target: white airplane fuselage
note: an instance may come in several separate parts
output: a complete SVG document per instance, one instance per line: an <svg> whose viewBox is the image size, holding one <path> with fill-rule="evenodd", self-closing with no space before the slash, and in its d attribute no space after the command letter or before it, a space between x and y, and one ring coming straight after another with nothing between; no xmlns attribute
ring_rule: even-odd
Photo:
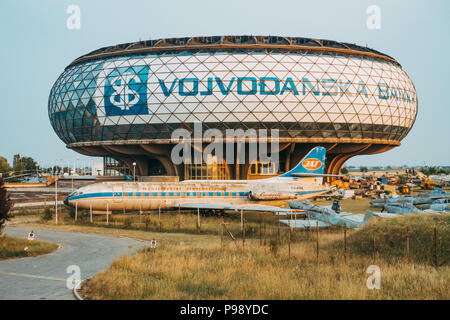
<svg viewBox="0 0 450 320"><path fill-rule="evenodd" d="M290 196L294 196L298 199L306 199L329 191L326 187L322 185L322 178L311 177L301 178L274 177L269 179L253 180L188 180L176 183L172 182L107 182L97 183L83 187L73 193L65 200L65 204L79 208L90 209L99 211L148 210L176 207L182 203L194 203L235 205L253 203L268 203L278 200L283 200ZM261 194L275 195L269 201L256 201L252 195Z"/></svg>

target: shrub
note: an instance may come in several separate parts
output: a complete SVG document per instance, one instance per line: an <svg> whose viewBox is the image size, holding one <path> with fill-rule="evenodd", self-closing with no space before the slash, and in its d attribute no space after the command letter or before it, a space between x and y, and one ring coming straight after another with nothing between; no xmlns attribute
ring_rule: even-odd
<svg viewBox="0 0 450 320"><path fill-rule="evenodd" d="M74 207L70 207L69 206L68 211L70 218L75 218L75 209Z"/></svg>
<svg viewBox="0 0 450 320"><path fill-rule="evenodd" d="M47 205L44 209L44 211L41 217L44 221L47 221L52 219L52 209L48 206Z"/></svg>
<svg viewBox="0 0 450 320"><path fill-rule="evenodd" d="M126 217L128 218L125 218L123 224L125 229L126 228L130 228L132 225L132 219L130 217Z"/></svg>
<svg viewBox="0 0 450 320"><path fill-rule="evenodd" d="M5 222L11 218L11 216L9 212L12 206L13 205L11 200L9 194L4 186L4 183L3 178L0 177L0 235L2 232L2 230Z"/></svg>

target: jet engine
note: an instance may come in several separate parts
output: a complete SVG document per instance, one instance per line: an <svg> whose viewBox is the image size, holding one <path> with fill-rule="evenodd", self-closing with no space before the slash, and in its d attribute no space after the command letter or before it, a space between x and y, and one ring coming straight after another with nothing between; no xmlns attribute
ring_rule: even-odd
<svg viewBox="0 0 450 320"><path fill-rule="evenodd" d="M250 191L249 194L249 199L257 201L268 200L288 200L295 199L297 195L290 193L286 193L266 192L256 192Z"/></svg>

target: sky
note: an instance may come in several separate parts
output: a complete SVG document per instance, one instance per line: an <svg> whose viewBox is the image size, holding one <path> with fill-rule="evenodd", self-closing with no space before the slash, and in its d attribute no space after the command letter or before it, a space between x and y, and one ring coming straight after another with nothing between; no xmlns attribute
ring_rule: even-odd
<svg viewBox="0 0 450 320"><path fill-rule="evenodd" d="M52 86L67 65L78 57L101 47L140 40L173 37L244 34L307 37L347 42L369 47L392 56L400 63L415 85L419 104L419 109L415 124L400 146L390 151L376 155L358 156L347 161L346 165L365 166L388 165L450 165L450 100L444 97L449 90L447 77L450 70L448 55L450 51L450 18L450 1L377 0L331 1L268 0L186 1L177 0L165 1L128 0L124 1L102 0L91 1L35 0L0 0L0 36L1 42L0 59L2 74L0 78L0 126L2 133L0 140L0 156L6 157L11 165L14 153L32 157L42 166L54 165L56 161L71 164L78 157L82 159L91 159L66 148L64 143L59 139L50 124L47 111L49 94ZM71 4L80 7L80 29L68 29L66 23L70 15L66 11ZM380 29L369 29L366 22L371 16L366 11L371 4L380 7Z"/></svg>

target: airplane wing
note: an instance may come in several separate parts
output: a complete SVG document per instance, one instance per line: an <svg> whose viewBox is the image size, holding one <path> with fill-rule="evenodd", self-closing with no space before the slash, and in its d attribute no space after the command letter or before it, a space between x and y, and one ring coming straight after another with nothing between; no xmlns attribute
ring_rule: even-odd
<svg viewBox="0 0 450 320"><path fill-rule="evenodd" d="M345 175L328 174L312 173L292 173L293 176L300 177L344 177Z"/></svg>
<svg viewBox="0 0 450 320"><path fill-rule="evenodd" d="M280 222L288 225L292 228L304 228L309 227L313 228L317 226L317 221L319 227L326 227L330 226L330 224L320 221L311 219L301 220L289 220L283 219Z"/></svg>
<svg viewBox="0 0 450 320"><path fill-rule="evenodd" d="M178 205L180 206L178 207L185 209L202 209L221 210L234 210L236 206L230 205L217 204L207 203L182 203Z"/></svg>
<svg viewBox="0 0 450 320"><path fill-rule="evenodd" d="M252 211L271 212L279 215L302 214L305 213L301 210L296 210L271 206L255 204L249 205L231 205L223 204L201 203L179 203L180 208L187 209L201 209L224 210L230 210L241 211L239 210Z"/></svg>

